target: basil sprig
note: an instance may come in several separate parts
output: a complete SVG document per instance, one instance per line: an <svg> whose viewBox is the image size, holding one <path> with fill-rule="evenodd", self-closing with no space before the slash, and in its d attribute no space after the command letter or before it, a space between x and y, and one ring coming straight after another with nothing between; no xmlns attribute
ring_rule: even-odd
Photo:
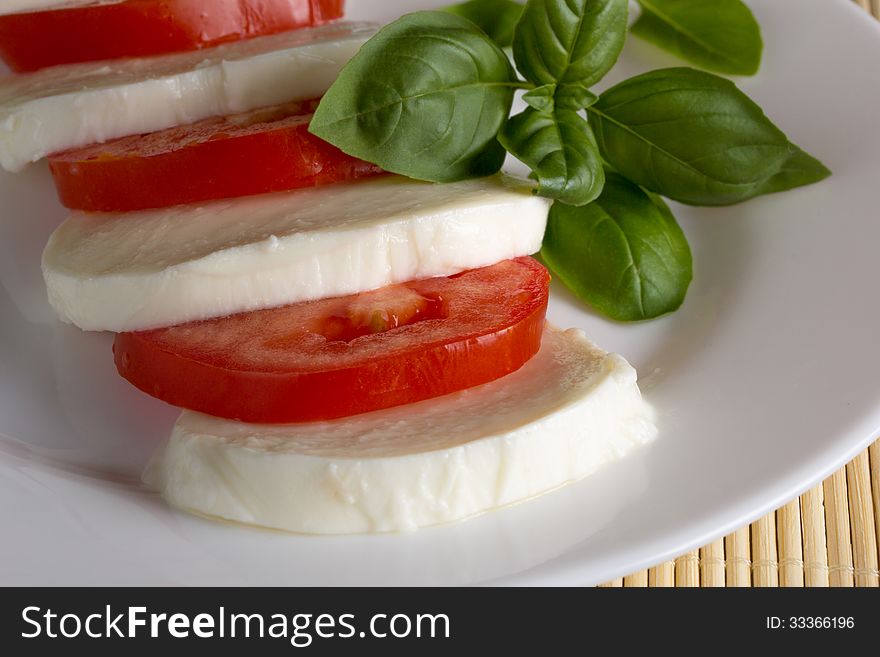
<svg viewBox="0 0 880 657"><path fill-rule="evenodd" d="M514 57L526 80L519 79L503 52L477 25L454 12L415 12L389 24L367 43L344 68L319 105L309 130L347 153L372 162L392 172L427 181L448 182L499 171L504 161L504 147L531 166L539 194L574 205L584 205L600 194L603 178L601 159L589 124L577 111L596 99L588 88L604 76L617 60L626 35L628 0L531 0L525 7L513 37ZM531 90L532 108L507 125L514 89Z"/></svg>
<svg viewBox="0 0 880 657"><path fill-rule="evenodd" d="M359 50L321 101L309 130L347 153L411 178L444 183L500 171L507 150L530 167L536 193L554 199L542 253L549 267L574 292L607 316L622 321L649 319L672 311L682 304L692 277L692 262L687 240L660 195L693 205L725 205L815 182L830 174L820 162L790 142L757 105L727 79L689 68L663 69L632 78L597 96L590 89L613 67L624 45L628 0L529 0L519 14L511 1L472 0L445 12L416 12L389 24ZM707 66L723 67L710 58L737 49L710 29L702 9L683 20L684 4L697 6L706 0L650 0L655 23L665 7L680 30L713 51L697 53L692 43L677 37L678 52ZM743 71L755 62L755 41L748 37L742 59L725 69ZM509 40L520 77L496 42L507 44L513 14L518 18ZM525 111L509 117L515 90L524 90ZM489 20L494 7L499 23Z"/></svg>

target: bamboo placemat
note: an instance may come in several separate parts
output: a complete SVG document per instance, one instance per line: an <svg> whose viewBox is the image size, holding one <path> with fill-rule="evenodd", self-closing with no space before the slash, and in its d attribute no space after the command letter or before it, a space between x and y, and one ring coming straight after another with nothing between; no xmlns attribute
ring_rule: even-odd
<svg viewBox="0 0 880 657"><path fill-rule="evenodd" d="M724 587L773 587L880 586L880 576L878 546L880 542L880 439L845 467L805 494L772 513L720 540L657 566L601 585L605 587ZM880 20L880 0L853 0L860 6Z"/></svg>

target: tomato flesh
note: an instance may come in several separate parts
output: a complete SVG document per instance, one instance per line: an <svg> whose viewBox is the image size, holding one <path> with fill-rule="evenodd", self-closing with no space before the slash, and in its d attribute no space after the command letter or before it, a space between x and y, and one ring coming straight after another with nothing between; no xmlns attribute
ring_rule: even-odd
<svg viewBox="0 0 880 657"><path fill-rule="evenodd" d="M339 341L350 342L362 336L380 333L430 319L446 319L445 301L438 295L425 296L411 287L403 285L394 285L376 291L364 293L350 298L337 314L317 319L309 328L313 331L322 335L329 341Z"/></svg>
<svg viewBox="0 0 880 657"><path fill-rule="evenodd" d="M68 208L89 211L128 211L280 191L331 183L374 175L381 171L378 167L350 156L308 132L308 126L318 101L312 100L225 117L207 119L197 123L148 134L131 136L53 155L48 160L61 202Z"/></svg>
<svg viewBox="0 0 880 657"><path fill-rule="evenodd" d="M533 258L518 258L453 276L416 281L360 295L325 299L144 332L118 334L114 347L115 361L120 374L146 393L175 405L220 417L258 423L286 423L333 419L428 399L492 381L518 369L539 350L549 293L549 273Z"/></svg>
<svg viewBox="0 0 880 657"><path fill-rule="evenodd" d="M343 16L344 0L126 0L116 3L78 6L0 16L0 55L14 72L28 72L55 65L194 50L227 42L320 24Z"/></svg>

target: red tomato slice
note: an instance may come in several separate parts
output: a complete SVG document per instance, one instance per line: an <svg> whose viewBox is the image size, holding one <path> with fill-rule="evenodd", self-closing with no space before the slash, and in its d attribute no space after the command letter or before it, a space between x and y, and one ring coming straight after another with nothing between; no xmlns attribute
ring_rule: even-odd
<svg viewBox="0 0 880 657"><path fill-rule="evenodd" d="M120 374L143 391L168 403L220 417L260 423L281 423L333 419L424 400L492 381L518 369L538 351L548 302L549 273L533 258L521 258L451 276L412 282L359 295L320 300L151 331L118 334L114 347L115 361Z"/></svg>
<svg viewBox="0 0 880 657"><path fill-rule="evenodd" d="M125 0L116 3L88 5L0 16L0 55L14 72L28 72L55 65L126 57L145 56L198 49L237 40L320 24L342 16L344 0Z"/></svg>
<svg viewBox="0 0 880 657"><path fill-rule="evenodd" d="M130 211L217 199L280 191L331 183L374 175L381 171L377 166L349 156L307 131L317 100L254 111L225 118L212 118L193 124L144 135L136 135L57 154L48 159L61 202L69 208L91 211Z"/></svg>

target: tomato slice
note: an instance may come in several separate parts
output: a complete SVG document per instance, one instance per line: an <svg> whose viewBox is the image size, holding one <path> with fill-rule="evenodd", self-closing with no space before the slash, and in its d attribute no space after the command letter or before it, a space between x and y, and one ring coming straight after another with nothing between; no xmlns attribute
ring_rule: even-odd
<svg viewBox="0 0 880 657"><path fill-rule="evenodd" d="M215 118L146 135L136 135L57 154L48 159L61 202L68 208L90 211L128 211L280 191L331 183L374 175L381 171L377 166L349 156L308 132L308 125L318 101L314 100L248 112L225 118Z"/></svg>
<svg viewBox="0 0 880 657"><path fill-rule="evenodd" d="M0 16L0 55L14 72L28 72L55 65L126 57L145 56L198 49L237 40L320 24L343 16L344 0L124 0L120 2L101 3Z"/></svg>
<svg viewBox="0 0 880 657"><path fill-rule="evenodd" d="M518 369L539 350L548 299L549 273L533 258L518 258L453 276L422 280L358 295L326 299L145 332L118 334L114 345L115 363L121 375L145 392L168 403L221 417L259 423L284 423L332 419L428 399L495 380Z"/></svg>

